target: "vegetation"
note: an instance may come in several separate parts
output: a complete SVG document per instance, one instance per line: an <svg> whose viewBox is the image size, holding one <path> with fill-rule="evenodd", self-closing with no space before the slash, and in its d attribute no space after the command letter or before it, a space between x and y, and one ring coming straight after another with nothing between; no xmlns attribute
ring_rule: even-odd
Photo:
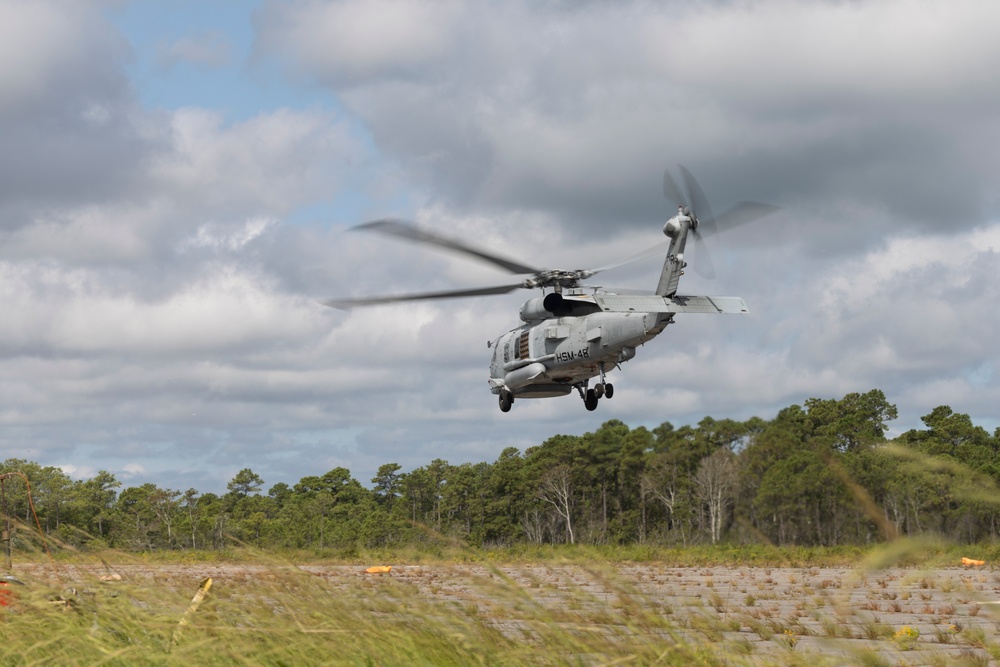
<svg viewBox="0 0 1000 667"><path fill-rule="evenodd" d="M562 544L669 547L721 543L825 547L871 545L904 536L940 535L960 544L995 539L1000 522L994 497L1000 473L1000 428L992 435L944 405L923 417L924 426L888 442L884 431L897 412L879 389L838 399L813 399L782 409L772 421L755 418L743 422L705 417L697 426L674 427L668 421L651 430L613 420L582 436L556 435L522 453L515 448L504 449L496 461L456 465L438 459L407 473L396 463L383 464L367 488L343 468L269 487L249 467L236 474L223 495L160 488L152 483L123 488L114 475L103 470L89 480L73 481L58 468L12 458L0 464L0 472L20 472L29 479L40 528L57 543L79 549L113 548L128 551L220 551L239 543L264 549L307 550L350 557L360 550L413 547L429 553L443 544L489 548ZM23 524L35 525L25 484L18 475L4 479L7 514ZM14 545L32 540L26 526L14 532Z"/></svg>
<svg viewBox="0 0 1000 667"><path fill-rule="evenodd" d="M18 568L19 583L0 582L0 617L4 639L4 664L437 665L700 665L985 664L1000 657L993 614L977 602L993 598L1000 582L994 570L895 568L695 566L621 563L616 558L635 554L639 547L560 545L528 546L529 553L549 552L547 564L437 564L381 568L375 575L358 566L300 565L255 549L239 549L240 564L224 563L215 551L196 563L189 550L136 554L107 550L57 554L57 563L29 563ZM759 558L793 562L818 552L843 557L848 549L789 547L727 547L706 544L675 551L725 559L731 551L757 552ZM918 540L903 538L867 549L869 558L897 560L903 554L922 550ZM482 549L465 549L474 558Z"/></svg>
<svg viewBox="0 0 1000 667"><path fill-rule="evenodd" d="M226 574L225 585L215 585L197 608L190 602L198 584L161 571L149 579L132 574L121 581L100 582L100 568L77 575L87 589L61 589L60 583L29 579L3 611L4 664L201 665L494 665L583 664L581 654L605 664L620 659L669 665L727 665L704 646L664 641L679 635L672 620L633 607L613 608L593 604L582 591L566 595L578 611L554 611L531 601L527 590L497 571L495 584L485 580L457 595L453 603L425 599L407 579L390 576L364 579L349 575L318 576L274 561L265 567Z"/></svg>

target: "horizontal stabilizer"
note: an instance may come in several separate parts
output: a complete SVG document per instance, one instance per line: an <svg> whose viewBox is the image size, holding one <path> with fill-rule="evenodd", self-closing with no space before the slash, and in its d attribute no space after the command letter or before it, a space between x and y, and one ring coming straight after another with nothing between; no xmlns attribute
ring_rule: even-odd
<svg viewBox="0 0 1000 667"><path fill-rule="evenodd" d="M667 297L655 295L622 295L598 294L593 297L604 312L686 313L725 313L746 314L749 310L742 298L726 296L681 296Z"/></svg>

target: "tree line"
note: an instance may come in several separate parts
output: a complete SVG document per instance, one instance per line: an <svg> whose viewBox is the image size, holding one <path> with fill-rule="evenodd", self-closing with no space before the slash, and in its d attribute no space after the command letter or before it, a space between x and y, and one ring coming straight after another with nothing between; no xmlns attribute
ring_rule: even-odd
<svg viewBox="0 0 1000 667"><path fill-rule="evenodd" d="M289 484L279 481L264 492L265 481L248 467L238 472L222 495L161 488L151 483L126 488L107 470L87 480L71 480L61 469L14 458L1 463L0 473L19 472L29 479L39 527L57 543L78 548L116 548L128 550L216 550L242 544L268 549L353 550L433 543L443 538L474 546L501 546L522 543L639 543L683 545L724 541L792 545L868 544L904 535L939 534L964 543L997 538L1000 428L992 434L945 405L922 417L924 428L911 430L890 441L884 434L898 412L879 389L835 399L813 399L783 409L771 420L703 419L696 425L630 428L619 420L607 421L591 434L554 436L522 452L511 446L494 461L454 465L439 459L405 473L397 463L383 464L367 488L342 467ZM25 540L36 523L22 477L8 474L3 481L3 512L17 524L14 540Z"/></svg>

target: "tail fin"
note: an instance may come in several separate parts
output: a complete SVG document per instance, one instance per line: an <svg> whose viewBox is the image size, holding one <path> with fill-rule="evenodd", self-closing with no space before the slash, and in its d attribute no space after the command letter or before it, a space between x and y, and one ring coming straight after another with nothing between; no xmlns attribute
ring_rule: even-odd
<svg viewBox="0 0 1000 667"><path fill-rule="evenodd" d="M655 293L660 296L671 297L675 295L677 291L680 277L687 264L684 260L684 253L688 233L691 228L691 219L683 208L679 208L678 214L666 222L663 230L664 234L672 238Z"/></svg>

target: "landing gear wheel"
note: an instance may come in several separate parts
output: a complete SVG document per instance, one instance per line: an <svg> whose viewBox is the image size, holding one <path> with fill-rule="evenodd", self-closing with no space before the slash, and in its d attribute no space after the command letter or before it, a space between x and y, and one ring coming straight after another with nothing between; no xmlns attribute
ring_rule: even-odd
<svg viewBox="0 0 1000 667"><path fill-rule="evenodd" d="M505 413L510 411L514 400L513 394L509 390L501 389L499 396L499 406L501 411Z"/></svg>
<svg viewBox="0 0 1000 667"><path fill-rule="evenodd" d="M605 395L605 385L599 383L595 385L594 390L595 396L599 399Z"/></svg>
<svg viewBox="0 0 1000 667"><path fill-rule="evenodd" d="M585 406L588 411L592 411L596 410L599 400L594 389L588 389L584 401Z"/></svg>
<svg viewBox="0 0 1000 667"><path fill-rule="evenodd" d="M613 398L614 392L614 387L612 383L607 383L604 387L604 396L609 399Z"/></svg>

